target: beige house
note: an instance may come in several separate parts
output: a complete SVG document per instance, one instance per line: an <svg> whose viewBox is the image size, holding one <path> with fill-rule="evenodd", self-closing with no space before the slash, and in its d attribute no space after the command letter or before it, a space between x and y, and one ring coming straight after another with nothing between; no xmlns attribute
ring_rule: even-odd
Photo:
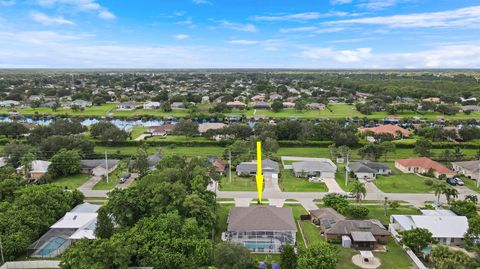
<svg viewBox="0 0 480 269"><path fill-rule="evenodd" d="M21 174L30 179L37 180L41 178L42 176L48 172L48 168L52 162L40 160L33 160L31 164L31 169L30 167L29 175L24 175L24 166L21 166L16 169L17 173Z"/></svg>
<svg viewBox="0 0 480 269"><path fill-rule="evenodd" d="M404 173L415 173L422 174L427 173L432 168L434 176L438 178L442 173L448 177L453 177L456 173L452 170L446 167L441 164L426 157L419 157L417 158L411 158L396 160L395 163L395 167Z"/></svg>

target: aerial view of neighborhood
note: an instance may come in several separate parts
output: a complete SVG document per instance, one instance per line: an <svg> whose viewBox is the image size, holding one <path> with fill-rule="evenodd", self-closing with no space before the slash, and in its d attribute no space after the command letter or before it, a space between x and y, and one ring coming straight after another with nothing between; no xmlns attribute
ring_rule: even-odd
<svg viewBox="0 0 480 269"><path fill-rule="evenodd" d="M420 0L306 0L301 3L279 0L235 0L123 1L79 0L0 0L0 269L378 269L479 269L480 261L480 2L468 0L446 1Z"/></svg>

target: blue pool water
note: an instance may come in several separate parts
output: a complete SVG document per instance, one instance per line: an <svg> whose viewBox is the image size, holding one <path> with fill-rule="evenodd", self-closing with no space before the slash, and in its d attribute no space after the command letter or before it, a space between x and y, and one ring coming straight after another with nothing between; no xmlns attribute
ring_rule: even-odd
<svg viewBox="0 0 480 269"><path fill-rule="evenodd" d="M57 237L53 239L39 251L37 253L38 256L46 256L50 254L54 251L58 250L67 240L64 239L59 237Z"/></svg>
<svg viewBox="0 0 480 269"><path fill-rule="evenodd" d="M270 248L272 245L272 243L266 242L260 242L250 241L246 241L245 243L244 241L244 246L249 249L261 249Z"/></svg>

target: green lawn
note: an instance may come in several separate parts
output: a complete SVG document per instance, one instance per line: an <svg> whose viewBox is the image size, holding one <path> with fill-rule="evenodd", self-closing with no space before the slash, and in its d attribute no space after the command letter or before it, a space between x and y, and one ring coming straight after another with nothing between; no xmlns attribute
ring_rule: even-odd
<svg viewBox="0 0 480 269"><path fill-rule="evenodd" d="M109 175L109 179L108 183L106 179L104 179L100 180L93 188L95 190L110 190L114 189L117 185L117 184L120 179L127 171L127 165L126 161L121 161L117 168L112 172Z"/></svg>
<svg viewBox="0 0 480 269"><path fill-rule="evenodd" d="M148 153L152 154L159 150L165 155L181 155L189 157L204 156L216 155L217 156L222 156L224 151L223 147L210 146L200 147L187 147L167 146L162 147L148 147L147 150ZM94 152L102 155L105 151L110 154L119 153L129 155L136 155L138 147L134 146L111 146L113 147L105 146L95 146Z"/></svg>
<svg viewBox="0 0 480 269"><path fill-rule="evenodd" d="M131 138L134 139L145 133L148 130L147 127L139 126L134 126L131 131Z"/></svg>
<svg viewBox="0 0 480 269"><path fill-rule="evenodd" d="M468 177L462 176L461 177L461 178L464 182L466 187L473 191L480 193L480 188L477 188L476 184L476 180L467 178Z"/></svg>
<svg viewBox="0 0 480 269"><path fill-rule="evenodd" d="M284 207L292 208L295 221L297 226L297 231L298 229L296 236L297 241L296 242L297 247L300 246L305 246L305 244L302 236L300 231L300 227L297 221L298 220L300 220L300 216L303 215L307 215L308 213L302 205L296 204L284 204L283 208Z"/></svg>
<svg viewBox="0 0 480 269"><path fill-rule="evenodd" d="M221 236L222 232L225 232L227 228L227 221L228 215L230 208L234 207L236 205L232 204L217 204L216 214L217 216L217 223L215 229L215 235L214 237L216 242L221 242Z"/></svg>
<svg viewBox="0 0 480 269"><path fill-rule="evenodd" d="M402 249L402 248L393 241L393 239L390 239L387 245L387 252L374 252L374 256L380 258L382 265L378 268L383 269L407 269L411 268L411 263L410 259ZM351 262L351 258L360 252L354 249L342 248L341 245L336 244L338 259L337 268L342 269L360 269L356 266Z"/></svg>
<svg viewBox="0 0 480 269"><path fill-rule="evenodd" d="M232 172L232 179L231 183L228 176L226 176L221 178L220 185L220 190L225 191L255 191L257 190L255 178L253 177L240 177L235 174L235 172Z"/></svg>
<svg viewBox="0 0 480 269"><path fill-rule="evenodd" d="M417 208L410 206L399 206L398 208L394 209L387 207L387 216L385 216L384 208L383 206L379 206L365 205L364 207L368 208L369 209L369 213L366 219L376 219L380 220L383 224L388 224L390 220L389 219L391 215L419 215L422 213Z"/></svg>
<svg viewBox="0 0 480 269"><path fill-rule="evenodd" d="M316 183L310 182L305 178L296 178L294 175L292 170L283 170L282 168L279 182L280 188L285 192L327 192L328 190L327 186L323 183Z"/></svg>
<svg viewBox="0 0 480 269"><path fill-rule="evenodd" d="M403 173L397 169L393 168L393 164L389 164L392 168L393 174L388 176L378 176L373 182L378 188L384 192L391 193L428 193L432 192L432 187L425 184L425 178L412 174ZM437 179L433 179L434 181Z"/></svg>
<svg viewBox="0 0 480 269"><path fill-rule="evenodd" d="M349 192L351 187L352 183L355 179L349 176L348 179L348 185L345 184L345 164L337 164L337 172L335 175L335 179L336 181L343 190Z"/></svg>
<svg viewBox="0 0 480 269"><path fill-rule="evenodd" d="M88 180L91 176L92 175L86 174L75 174L77 175L73 175L60 178L54 180L51 184L54 185L60 186L72 190L76 189Z"/></svg>

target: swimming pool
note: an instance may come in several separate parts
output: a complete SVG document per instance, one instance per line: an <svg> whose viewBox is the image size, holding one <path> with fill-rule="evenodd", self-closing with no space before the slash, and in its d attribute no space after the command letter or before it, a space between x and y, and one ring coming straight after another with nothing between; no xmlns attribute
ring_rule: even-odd
<svg viewBox="0 0 480 269"><path fill-rule="evenodd" d="M57 237L56 237L51 240L41 249L35 254L38 256L47 256L51 254L53 252L59 249L67 240L63 238Z"/></svg>
<svg viewBox="0 0 480 269"><path fill-rule="evenodd" d="M273 244L269 242L265 242L259 241L260 242L252 241L245 241L244 244L245 247L249 249L268 249L272 247L273 245Z"/></svg>

